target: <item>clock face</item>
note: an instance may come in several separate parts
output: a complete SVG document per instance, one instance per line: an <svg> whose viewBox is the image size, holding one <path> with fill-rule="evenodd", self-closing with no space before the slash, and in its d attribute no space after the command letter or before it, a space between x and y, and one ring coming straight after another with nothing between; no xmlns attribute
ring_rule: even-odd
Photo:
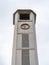
<svg viewBox="0 0 49 65"><path fill-rule="evenodd" d="M30 28L30 25L25 23L21 25L21 29L22 29L26 30Z"/></svg>

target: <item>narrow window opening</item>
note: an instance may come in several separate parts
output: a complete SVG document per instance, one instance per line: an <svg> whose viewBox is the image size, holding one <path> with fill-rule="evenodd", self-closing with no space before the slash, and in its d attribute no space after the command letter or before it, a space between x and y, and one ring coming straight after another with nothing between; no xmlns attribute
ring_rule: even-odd
<svg viewBox="0 0 49 65"><path fill-rule="evenodd" d="M29 14L20 14L20 20L29 20L30 16L29 18Z"/></svg>

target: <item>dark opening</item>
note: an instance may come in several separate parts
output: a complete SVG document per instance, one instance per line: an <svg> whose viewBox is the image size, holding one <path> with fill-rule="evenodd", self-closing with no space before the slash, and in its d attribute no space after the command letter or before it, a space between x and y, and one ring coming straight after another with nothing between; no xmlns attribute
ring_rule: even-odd
<svg viewBox="0 0 49 65"><path fill-rule="evenodd" d="M29 20L29 14L20 14L20 20Z"/></svg>

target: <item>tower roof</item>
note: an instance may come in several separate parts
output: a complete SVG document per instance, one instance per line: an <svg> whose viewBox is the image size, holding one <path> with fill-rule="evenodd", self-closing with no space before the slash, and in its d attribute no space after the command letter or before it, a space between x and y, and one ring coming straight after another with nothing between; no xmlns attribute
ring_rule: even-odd
<svg viewBox="0 0 49 65"><path fill-rule="evenodd" d="M15 15L16 13L23 14L30 14L32 12L35 16L35 21L36 19L36 13L34 11L27 9L18 9L18 10L14 12L13 17L13 23L15 26Z"/></svg>

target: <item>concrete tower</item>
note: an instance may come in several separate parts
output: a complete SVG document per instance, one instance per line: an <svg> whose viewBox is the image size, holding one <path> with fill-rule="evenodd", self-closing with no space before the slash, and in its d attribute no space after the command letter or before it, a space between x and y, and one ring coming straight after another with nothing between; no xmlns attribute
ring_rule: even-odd
<svg viewBox="0 0 49 65"><path fill-rule="evenodd" d="M35 28L36 18L36 14L31 10L18 10L13 14L13 18L14 30L14 41L13 39L14 43L13 41L13 47L12 60L12 65L38 65L37 51L36 41Z"/></svg>

